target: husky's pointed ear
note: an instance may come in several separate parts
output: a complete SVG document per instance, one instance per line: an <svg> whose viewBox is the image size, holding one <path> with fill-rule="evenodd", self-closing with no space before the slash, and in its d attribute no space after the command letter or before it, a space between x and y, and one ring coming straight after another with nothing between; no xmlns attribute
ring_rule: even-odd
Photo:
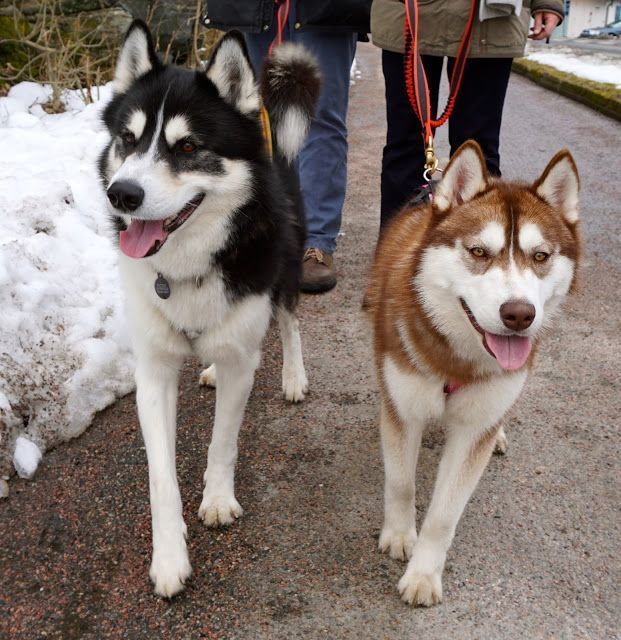
<svg viewBox="0 0 621 640"><path fill-rule="evenodd" d="M246 114L258 111L260 106L259 91L243 37L239 32L231 31L224 36L216 46L207 69L207 77L213 82L222 98L242 113Z"/></svg>
<svg viewBox="0 0 621 640"><path fill-rule="evenodd" d="M141 20L134 20L128 30L117 62L113 84L114 93L118 94L126 91L136 79L157 67L162 66L156 55L150 31L147 25Z"/></svg>
<svg viewBox="0 0 621 640"><path fill-rule="evenodd" d="M478 144L471 139L460 146L451 159L436 189L433 199L434 209L442 213L454 206L459 205L472 199L479 193L486 189L488 180L487 170L482 152Z"/></svg>
<svg viewBox="0 0 621 640"><path fill-rule="evenodd" d="M541 176L533 185L536 194L561 212L566 221L572 224L577 222L579 218L578 196L579 192L579 178L577 169L574 159L568 150L564 149L557 153L548 164Z"/></svg>

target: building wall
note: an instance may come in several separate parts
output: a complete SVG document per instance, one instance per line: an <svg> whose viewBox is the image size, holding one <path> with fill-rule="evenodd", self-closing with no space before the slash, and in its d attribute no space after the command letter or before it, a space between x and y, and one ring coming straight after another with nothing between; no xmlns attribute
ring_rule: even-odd
<svg viewBox="0 0 621 640"><path fill-rule="evenodd" d="M610 2L610 0L570 0L570 2L566 2L566 16L564 28L564 35L571 38L579 36L583 29L602 26L615 20L615 6L618 2Z"/></svg>

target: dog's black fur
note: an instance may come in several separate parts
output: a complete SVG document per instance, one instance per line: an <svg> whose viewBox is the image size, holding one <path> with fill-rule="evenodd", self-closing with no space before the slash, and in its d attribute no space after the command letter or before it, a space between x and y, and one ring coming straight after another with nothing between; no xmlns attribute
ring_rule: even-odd
<svg viewBox="0 0 621 640"><path fill-rule="evenodd" d="M274 303L293 310L297 300L305 232L303 209L296 172L275 144L273 162L266 154L259 113L242 114L218 94L218 89L205 73L163 64L156 55L149 30L142 21L137 20L131 26L126 38L136 29L142 29L147 36L151 70L141 76L124 92L115 94L102 116L112 138L99 159L99 170L104 188L108 188L111 175L107 165L110 147L115 143L118 156L123 158L132 153L143 153L149 147L159 108L165 94L164 118L180 113L191 121L193 133L201 144L200 152L189 159L174 153L162 140L158 144L158 153L169 163L172 172L185 171L221 172L221 158L243 159L252 166L252 199L234 214L227 245L212 258L212 264L204 266L206 271L215 266L220 266L231 299L248 294L270 291ZM135 147L123 141L124 124L132 111L138 107L146 112L148 117L144 135ZM305 110L312 110L318 91L318 77L313 77L305 84L311 88L300 95ZM266 102L274 112L273 120L277 122L285 102L292 99L270 92ZM111 215L118 240L118 232L128 227L119 215ZM231 31L225 38L236 38L249 61L242 35ZM269 90L269 67L267 64L262 84L264 92ZM233 84L230 93L241 90ZM280 91L288 91L285 85Z"/></svg>

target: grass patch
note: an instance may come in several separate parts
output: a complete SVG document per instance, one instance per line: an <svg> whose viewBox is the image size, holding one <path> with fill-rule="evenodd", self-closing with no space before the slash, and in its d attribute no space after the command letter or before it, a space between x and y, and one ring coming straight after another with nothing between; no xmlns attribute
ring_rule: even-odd
<svg viewBox="0 0 621 640"><path fill-rule="evenodd" d="M12 4L0 18L0 87L6 90L12 85L23 80L49 83L52 89L51 111L62 111L61 97L64 89L76 89L81 91L86 103L91 101L92 88L110 79L113 65L116 44L120 41L120 34L114 39L115 31L107 14L100 12L81 13L70 17L63 14L60 0L41 0L37 14L30 14L24 10L26 4L18 3Z"/></svg>
<svg viewBox="0 0 621 640"><path fill-rule="evenodd" d="M613 84L597 82L579 77L573 74L561 71L553 67L522 58L514 60L512 70L529 78L535 82L562 95L573 99L617 120L621 120L621 90Z"/></svg>
<svg viewBox="0 0 621 640"><path fill-rule="evenodd" d="M76 13L67 13L73 6L70 0L40 0L35 4L35 12L28 0L18 0L0 10L0 96L6 95L11 86L23 80L50 84L53 92L50 105L43 108L52 112L63 111L62 98L65 89L79 90L86 104L91 102L94 88L112 79L120 45L132 18L126 11L108 5L116 4L108 0L74 1ZM165 0L149 0L144 18L151 27L156 46L164 60L180 63L191 68L200 68L221 33L204 29L200 23L202 0L187 1L193 14L173 32L160 32L162 16L166 15L167 5Z"/></svg>

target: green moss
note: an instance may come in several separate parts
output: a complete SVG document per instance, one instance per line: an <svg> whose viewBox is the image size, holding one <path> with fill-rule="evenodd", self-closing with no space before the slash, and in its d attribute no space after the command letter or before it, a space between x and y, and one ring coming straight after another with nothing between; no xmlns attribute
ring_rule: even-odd
<svg viewBox="0 0 621 640"><path fill-rule="evenodd" d="M112 77L115 61L122 38L131 21L131 16L125 10L117 8L107 8L85 11L84 8L109 7L117 4L116 0L88 0L81 2L74 0L23 0L16 11L17 18L0 15L0 91L7 91L10 83L25 80L39 81L52 84L56 109L61 91L66 88L80 89L105 82ZM160 50L167 51L171 59L195 65L188 21L181 21L172 32L164 37L154 27L153 32L156 38L162 38ZM209 50L213 44L210 39L216 36L214 32L200 29L198 46ZM183 34L183 43L177 42L177 30ZM166 17L167 11L163 7L161 13ZM47 12L40 11L41 7L47 7Z"/></svg>
<svg viewBox="0 0 621 640"><path fill-rule="evenodd" d="M563 95L573 99L616 119L621 121L621 91L613 84L596 82L578 77L573 74L557 70L553 67L524 59L520 59L513 62L514 71L531 79L541 85Z"/></svg>
<svg viewBox="0 0 621 640"><path fill-rule="evenodd" d="M11 75L11 69L19 69L28 63L29 53L25 47L16 42L26 36L29 30L29 25L23 18L16 21L10 16L0 16L0 76L7 76Z"/></svg>

